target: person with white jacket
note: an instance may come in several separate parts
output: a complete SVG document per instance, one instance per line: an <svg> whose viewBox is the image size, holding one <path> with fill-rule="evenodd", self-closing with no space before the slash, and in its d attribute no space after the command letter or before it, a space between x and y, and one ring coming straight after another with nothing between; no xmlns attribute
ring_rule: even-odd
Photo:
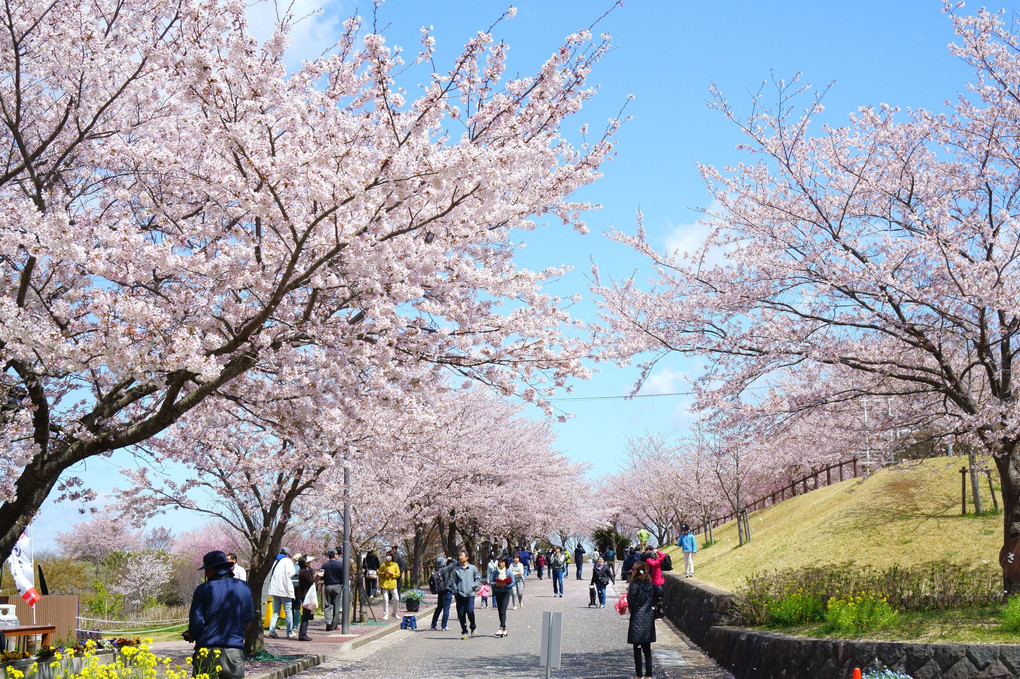
<svg viewBox="0 0 1020 679"><path fill-rule="evenodd" d="M269 594L272 598L272 613L269 628L271 638L278 638L276 629L281 610L286 617L286 631L288 639L292 638L294 626L294 617L292 605L295 594L292 578L295 572L294 562L290 559L290 550L285 547L281 549L270 575Z"/></svg>

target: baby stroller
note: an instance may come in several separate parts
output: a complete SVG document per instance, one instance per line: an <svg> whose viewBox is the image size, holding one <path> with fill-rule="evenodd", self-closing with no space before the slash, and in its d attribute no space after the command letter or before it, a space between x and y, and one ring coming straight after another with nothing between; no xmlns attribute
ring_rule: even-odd
<svg viewBox="0 0 1020 679"><path fill-rule="evenodd" d="M597 597L597 593L596 588L594 584L589 586L589 607L598 607Z"/></svg>

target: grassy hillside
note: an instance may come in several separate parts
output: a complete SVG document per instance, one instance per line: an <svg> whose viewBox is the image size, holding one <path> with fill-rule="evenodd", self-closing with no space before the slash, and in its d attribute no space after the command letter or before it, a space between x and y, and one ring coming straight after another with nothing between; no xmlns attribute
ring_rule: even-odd
<svg viewBox="0 0 1020 679"><path fill-rule="evenodd" d="M1003 542L1002 513L973 516L973 502L968 502L968 517L961 516L959 468L966 465L966 458L942 457L921 462L913 461L880 470L867 479L853 479L811 492L750 515L752 541L739 548L735 521L713 531L717 544L702 549L703 536L699 534L699 551L695 561L695 579L734 592L748 573L759 570L781 570L851 561L871 566L912 565L942 560L975 565L983 563L997 568L998 554ZM993 509L987 479L982 479L982 495L986 512ZM677 548L673 549L674 568L682 572L682 559ZM997 476L993 473L998 496Z"/></svg>

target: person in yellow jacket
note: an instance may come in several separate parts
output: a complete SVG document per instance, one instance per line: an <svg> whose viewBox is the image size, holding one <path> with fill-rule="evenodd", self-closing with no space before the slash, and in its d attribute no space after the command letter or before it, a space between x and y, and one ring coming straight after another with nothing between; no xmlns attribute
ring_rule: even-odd
<svg viewBox="0 0 1020 679"><path fill-rule="evenodd" d="M383 600L383 620L389 620L390 604L392 599L394 616L396 617L397 613L397 604L398 600L397 591L397 583L401 574L399 566L393 559L392 555L387 554L384 561L381 565L378 572L379 576L379 584Z"/></svg>

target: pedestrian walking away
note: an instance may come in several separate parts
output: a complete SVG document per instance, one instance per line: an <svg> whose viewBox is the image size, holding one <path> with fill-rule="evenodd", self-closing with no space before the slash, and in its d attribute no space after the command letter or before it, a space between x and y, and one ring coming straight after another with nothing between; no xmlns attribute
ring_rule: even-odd
<svg viewBox="0 0 1020 679"><path fill-rule="evenodd" d="M535 558L535 560L537 571L538 579L541 580L543 579L543 571L546 565L547 561L546 557L543 553L539 552Z"/></svg>
<svg viewBox="0 0 1020 679"><path fill-rule="evenodd" d="M475 595L481 585L482 579L477 567L468 563L466 551L461 550L458 555L458 565L451 571L448 581L448 588L453 593L456 603L456 609L463 639L469 639L469 630L468 623L470 623L470 635L473 636L476 629L474 606Z"/></svg>
<svg viewBox="0 0 1020 679"><path fill-rule="evenodd" d="M298 637L299 641L309 641L313 640L308 636L308 624L314 618L315 602L315 572L313 568L314 556L305 556L298 560L299 569L298 576L298 584L295 591L295 599L299 602L300 618L300 624ZM311 605L307 602L311 599Z"/></svg>
<svg viewBox="0 0 1020 679"><path fill-rule="evenodd" d="M685 524L683 528L683 533L677 544L681 549L684 557L685 577L689 578L694 576L694 563L693 559L694 555L697 551L697 540L695 535L691 532L690 527Z"/></svg>
<svg viewBox="0 0 1020 679"><path fill-rule="evenodd" d="M525 577L530 576L532 571L531 567L532 557L531 553L526 549L521 549L518 553L521 562L524 566L525 572Z"/></svg>
<svg viewBox="0 0 1020 679"><path fill-rule="evenodd" d="M223 551L213 551L205 554L201 570L205 571L206 581L198 586L194 592L190 608L188 629L182 635L183 639L196 645L192 663L194 677L202 674L230 679L242 679L244 675L244 636L246 624L256 617L252 592L247 583L234 577L232 564Z"/></svg>
<svg viewBox="0 0 1020 679"><path fill-rule="evenodd" d="M653 676L651 646L656 640L655 625L654 588L646 564L642 561L637 561L631 571L631 580L628 588L627 603L630 613L627 642L633 646L636 679Z"/></svg>
<svg viewBox="0 0 1020 679"><path fill-rule="evenodd" d="M281 614L285 616L286 633L289 640L292 636L294 625L293 603L295 592L292 577L294 573L294 562L289 558L290 550L282 547L270 575L270 583L268 593L272 599L272 613L269 626L269 637L278 638L276 630L278 621Z"/></svg>
<svg viewBox="0 0 1020 679"><path fill-rule="evenodd" d="M496 634L497 638L507 636L506 622L507 610L514 587L514 574L507 561L506 557L499 557L497 567L490 575L489 583L492 589L499 619L499 629Z"/></svg>
<svg viewBox="0 0 1020 679"><path fill-rule="evenodd" d="M554 547L552 556L549 562L550 573L553 584L554 597L558 595L561 599L563 595L564 578L567 559L560 546Z"/></svg>
<svg viewBox="0 0 1020 679"><path fill-rule="evenodd" d="M339 628L341 623L342 609L343 579L343 560L337 558L337 550L329 550L327 554L328 560L322 565L324 591L323 602L323 613L327 631Z"/></svg>
<svg viewBox="0 0 1020 679"><path fill-rule="evenodd" d="M665 581L661 567L666 555L661 550L650 550L642 555L643 560L645 564L653 586L654 602L655 610L657 617L664 617L663 604L663 588Z"/></svg>
<svg viewBox="0 0 1020 679"><path fill-rule="evenodd" d="M401 575L400 568L393 558L392 554L387 553L384 561L379 570L379 585L383 600L383 620L389 620L390 606L392 603L394 616L397 614L397 605L399 601L397 590L397 584Z"/></svg>
<svg viewBox="0 0 1020 679"><path fill-rule="evenodd" d="M576 571L576 580L582 580L582 574L583 560L586 552L579 540L574 550L574 555Z"/></svg>
<svg viewBox="0 0 1020 679"><path fill-rule="evenodd" d="M447 582L450 572L454 566L452 562L448 564L445 557L440 556L436 560L436 569L430 577L429 584L430 592L437 595L437 604L431 623L431 630L435 631L441 615L441 631L448 631L448 625L451 602L454 594L449 590Z"/></svg>
<svg viewBox="0 0 1020 679"><path fill-rule="evenodd" d="M638 559L638 555L635 548L632 547L628 549L625 559L622 564L621 577L624 581L628 581L632 567Z"/></svg>
<svg viewBox="0 0 1020 679"><path fill-rule="evenodd" d="M613 576L613 579L615 583L616 552L614 547L610 546L605 552L605 562Z"/></svg>

